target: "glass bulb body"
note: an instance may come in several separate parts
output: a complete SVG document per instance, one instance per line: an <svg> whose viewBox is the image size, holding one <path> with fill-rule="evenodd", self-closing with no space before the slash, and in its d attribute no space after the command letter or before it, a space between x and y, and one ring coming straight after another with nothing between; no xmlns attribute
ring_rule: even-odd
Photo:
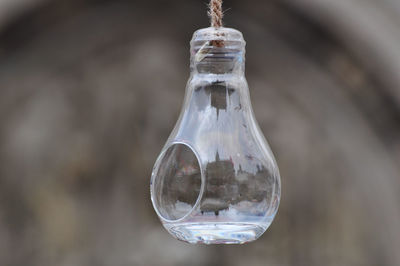
<svg viewBox="0 0 400 266"><path fill-rule="evenodd" d="M243 243L255 240L269 227L277 211L280 199L280 180L279 171L272 153L256 121L252 110L247 82L244 73L244 65L245 43L241 33L237 30L225 28L207 28L196 31L191 42L191 73L187 86L183 107L178 121L154 166L151 179L151 197L154 208L165 228L177 239L191 243L217 244L222 243Z"/></svg>

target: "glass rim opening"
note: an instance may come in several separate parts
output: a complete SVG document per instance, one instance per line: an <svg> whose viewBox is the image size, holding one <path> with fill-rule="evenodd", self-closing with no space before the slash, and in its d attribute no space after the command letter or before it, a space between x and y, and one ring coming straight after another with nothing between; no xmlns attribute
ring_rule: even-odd
<svg viewBox="0 0 400 266"><path fill-rule="evenodd" d="M203 196L205 187L205 178L203 169L200 158L198 154L194 148L189 144L184 142L176 141L170 143L163 148L163 150L157 159L155 165L155 167L152 172L150 189L151 199L154 208L158 216L162 221L167 222L177 222L181 221L185 219L194 213L194 212L199 206ZM199 167L201 185L200 183L200 189L195 201L191 209L187 211L184 215L175 219L168 217L160 210L162 207L159 203L157 199L156 190L156 178L161 178L158 176L162 162L170 149L177 145L182 145L190 150L194 156Z"/></svg>

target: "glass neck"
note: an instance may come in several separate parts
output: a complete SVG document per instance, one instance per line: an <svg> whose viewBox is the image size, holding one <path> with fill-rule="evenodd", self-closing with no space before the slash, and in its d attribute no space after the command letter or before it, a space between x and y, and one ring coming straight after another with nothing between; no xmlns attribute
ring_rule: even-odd
<svg viewBox="0 0 400 266"><path fill-rule="evenodd" d="M245 61L245 42L241 33L235 29L225 28L207 28L196 31L193 36L191 43L191 68L192 74L230 75L244 75Z"/></svg>
<svg viewBox="0 0 400 266"><path fill-rule="evenodd" d="M210 45L204 45L198 49L192 49L191 64L191 68L192 74L203 74L226 75L244 75L245 63L244 53L245 54L244 48L240 47L217 47Z"/></svg>

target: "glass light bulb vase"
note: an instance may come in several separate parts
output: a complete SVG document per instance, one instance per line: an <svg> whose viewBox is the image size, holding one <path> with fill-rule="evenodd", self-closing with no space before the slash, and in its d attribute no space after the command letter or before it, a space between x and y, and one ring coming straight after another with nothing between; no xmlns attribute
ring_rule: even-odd
<svg viewBox="0 0 400 266"><path fill-rule="evenodd" d="M244 73L245 59L245 42L241 33L237 30L226 28L207 28L196 31L191 42L191 73L186 89L184 104L179 118L172 132L154 166L151 179L151 199L156 212L167 231L177 239L191 243L220 244L245 243L256 239L264 233L274 219L280 200L280 177L278 168L273 155L257 123L252 109L247 82Z"/></svg>

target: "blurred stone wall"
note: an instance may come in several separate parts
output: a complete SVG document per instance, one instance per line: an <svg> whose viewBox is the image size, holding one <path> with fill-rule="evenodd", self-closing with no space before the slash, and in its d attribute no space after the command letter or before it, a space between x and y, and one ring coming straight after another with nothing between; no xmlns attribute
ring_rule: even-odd
<svg viewBox="0 0 400 266"><path fill-rule="evenodd" d="M247 76L256 117L275 154L282 176L282 200L278 215L268 231L256 242L240 246L193 246L174 240L162 227L150 205L149 180L152 167L179 114L189 70L189 42L194 29L208 26L204 1L187 0L163 1L26 0L18 4L5 0L0 7L0 193L0 265L97 265L396 265L400 265L400 168L400 77L398 73L400 62L400 4L395 1L323 0L225 1L226 25L243 31L247 44Z"/></svg>

